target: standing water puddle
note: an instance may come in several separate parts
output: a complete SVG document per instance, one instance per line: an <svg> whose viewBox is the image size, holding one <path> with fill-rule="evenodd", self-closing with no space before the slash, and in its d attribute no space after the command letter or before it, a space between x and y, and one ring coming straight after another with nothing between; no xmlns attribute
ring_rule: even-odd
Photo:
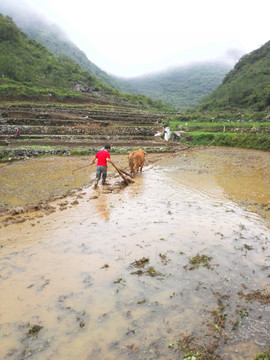
<svg viewBox="0 0 270 360"><path fill-rule="evenodd" d="M85 186L79 195L54 202L56 211L46 216L36 216L23 223L15 223L0 229L0 290L1 296L0 319L0 359L29 359L86 360L93 359L182 359L187 352L202 359L210 359L211 354L221 359L251 359L269 345L270 322L269 301L269 276L270 262L268 218L265 211L261 216L247 210L251 203L259 211L266 208L269 176L269 154L236 150L212 149L174 155L147 155L147 165L131 185L116 194L110 186L95 190ZM49 158L46 165L53 170L55 162L59 161L65 174L65 161L76 168L78 160ZM34 175L38 160L33 168L29 160L27 176ZM78 175L77 181L89 180L89 172ZM125 162L127 157L113 156L116 164ZM256 176L256 167L261 169L260 178L254 179L252 173ZM14 172L22 167L22 163L12 164ZM248 163L239 167L241 159L248 159ZM252 171L245 174L245 166ZM95 176L93 167L90 176ZM38 189L38 182L32 187Z"/></svg>

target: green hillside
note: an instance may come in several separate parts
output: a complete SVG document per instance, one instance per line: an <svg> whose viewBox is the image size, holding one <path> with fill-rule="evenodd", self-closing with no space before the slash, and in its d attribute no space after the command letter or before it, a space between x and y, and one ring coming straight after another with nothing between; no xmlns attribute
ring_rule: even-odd
<svg viewBox="0 0 270 360"><path fill-rule="evenodd" d="M23 12L15 8L6 1L0 3L0 11L3 15L12 17L17 26L31 39L32 39L43 45L55 55L58 56L64 55L73 60L86 70L92 75L101 79L108 85L123 92L130 92L130 85L124 80L109 75L88 59L85 53L78 48L68 37L64 31L58 26L34 11L25 3Z"/></svg>
<svg viewBox="0 0 270 360"><path fill-rule="evenodd" d="M177 68L172 70L156 74L129 80L130 84L137 89L137 93L141 93L155 99L168 103L181 110L197 105L205 95L210 93L218 87L225 75L229 70L229 66L224 64L206 63L205 64L189 65L191 66Z"/></svg>
<svg viewBox="0 0 270 360"><path fill-rule="evenodd" d="M256 110L263 110L270 106L270 41L269 41L258 49L248 54L241 58L232 71L227 74L222 83L215 91L205 98L204 98L200 107L203 110L208 109L231 108L250 108Z"/></svg>
<svg viewBox="0 0 270 360"><path fill-rule="evenodd" d="M125 102L151 108L169 110L167 106L141 95L135 96L128 94L123 94L105 84L99 79L95 77L72 60L64 55L56 56L45 47L34 40L28 38L16 25L10 17L5 17L0 14L0 99L31 99L33 100L42 99L87 101L90 96L98 101L108 102L117 100L119 104ZM81 91L75 91L75 85L79 85Z"/></svg>
<svg viewBox="0 0 270 360"><path fill-rule="evenodd" d="M25 85L36 86L43 88L48 87L62 88L71 90L73 84L79 82L86 86L103 86L100 81L95 78L65 56L56 57L42 45L33 40L28 39L26 35L19 30L11 18L0 15L0 71L3 75L2 82L13 84L17 82Z"/></svg>
<svg viewBox="0 0 270 360"><path fill-rule="evenodd" d="M172 139L195 146L201 145L216 146L225 146L270 151L270 42L268 42L260 48L244 56L225 77L222 84L208 96L204 98L201 104L192 109L188 109L181 114L173 115L166 120L166 126L169 126L172 133Z"/></svg>
<svg viewBox="0 0 270 360"><path fill-rule="evenodd" d="M24 7L24 12L18 11L7 4L0 4L0 11L7 15L12 16L19 27L32 39L44 45L57 56L65 55L73 60L94 76L100 78L109 86L122 92L133 94L143 94L157 100L170 104L177 109L182 110L197 105L201 100L203 96L207 95L217 88L222 81L225 75L230 69L227 65L211 63L178 68L173 70L138 78L123 78L109 75L88 59L84 52L68 39L67 35L57 26L49 22L38 14L32 12L31 8Z"/></svg>
<svg viewBox="0 0 270 360"><path fill-rule="evenodd" d="M37 15L25 17L21 14L14 12L14 21L23 31L30 38L42 44L55 55L60 56L65 55L77 63L92 75L101 79L108 85L115 88L115 83L114 79L88 59L84 52L77 47L57 25L49 23Z"/></svg>

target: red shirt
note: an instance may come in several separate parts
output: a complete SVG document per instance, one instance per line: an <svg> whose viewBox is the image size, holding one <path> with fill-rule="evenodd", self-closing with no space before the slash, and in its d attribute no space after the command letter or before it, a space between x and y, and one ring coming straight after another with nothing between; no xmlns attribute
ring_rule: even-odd
<svg viewBox="0 0 270 360"><path fill-rule="evenodd" d="M110 154L106 150L102 150L98 152L95 157L96 158L98 159L97 164L97 166L107 166L107 162L106 159L109 158L110 160Z"/></svg>

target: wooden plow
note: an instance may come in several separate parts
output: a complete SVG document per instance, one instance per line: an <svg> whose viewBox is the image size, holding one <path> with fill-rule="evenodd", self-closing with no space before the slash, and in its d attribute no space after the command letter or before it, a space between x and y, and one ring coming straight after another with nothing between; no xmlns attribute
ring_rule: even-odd
<svg viewBox="0 0 270 360"><path fill-rule="evenodd" d="M129 178L132 178L131 174L130 174L124 170L122 169L117 168L117 166L113 163L111 162L112 165L123 179L126 185L129 185L129 183L135 182Z"/></svg>

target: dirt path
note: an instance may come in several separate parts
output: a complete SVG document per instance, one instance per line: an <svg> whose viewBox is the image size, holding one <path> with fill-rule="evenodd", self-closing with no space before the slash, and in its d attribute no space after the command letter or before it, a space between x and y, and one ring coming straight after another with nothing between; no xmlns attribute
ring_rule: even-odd
<svg viewBox="0 0 270 360"><path fill-rule="evenodd" d="M1 340L0 359L83 359L181 359L186 355L188 359L252 359L269 345L270 321L269 305L270 299L269 275L270 261L267 199L269 188L269 154L229 149L206 149L171 155L164 159L164 155L149 156L143 174L136 177L135 183L127 187L111 172L109 186L94 190L87 185L65 198L55 200L47 210L13 215L13 220L30 216L25 222L5 221L0 230L1 305L0 312L0 334ZM61 164L62 173L60 183L66 183L69 174L64 170L86 160L82 158L75 163ZM90 173L83 173L75 180L77 185L94 176L94 167ZM33 200L42 185L32 183ZM45 170L54 174L55 158ZM115 161L124 166L126 159L120 156ZM65 189L60 186L53 192L62 195ZM23 164L12 164L17 171ZM29 180L32 175L28 164Z"/></svg>

